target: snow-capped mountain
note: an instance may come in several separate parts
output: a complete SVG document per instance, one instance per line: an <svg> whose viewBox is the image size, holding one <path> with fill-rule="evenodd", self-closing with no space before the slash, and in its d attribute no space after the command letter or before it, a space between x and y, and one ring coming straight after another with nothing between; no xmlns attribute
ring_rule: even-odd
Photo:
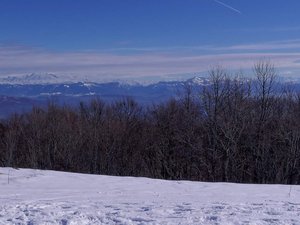
<svg viewBox="0 0 300 225"><path fill-rule="evenodd" d="M34 73L29 75L17 76L11 76L0 79L0 117L4 117L14 112L21 112L30 110L32 106L45 106L49 100L53 100L58 103L64 104L77 105L81 101L88 101L99 96L103 101L112 101L130 96L140 103L145 104L161 102L178 95L186 83L187 84L200 88L204 85L206 85L210 82L205 78L198 77L184 81L163 81L146 85L134 81L128 82L121 81L117 82L99 83L87 81L78 81L74 78L69 80L68 79L62 80L58 75L50 73L38 74Z"/></svg>
<svg viewBox="0 0 300 225"><path fill-rule="evenodd" d="M41 84L56 83L61 82L61 81L57 75L50 73L30 73L32 74L10 76L0 78L0 83L3 84Z"/></svg>
<svg viewBox="0 0 300 225"><path fill-rule="evenodd" d="M193 85L197 85L201 86L203 85L205 86L210 84L210 82L209 78L202 77L198 77L196 76L192 78L187 80L186 83Z"/></svg>
<svg viewBox="0 0 300 225"><path fill-rule="evenodd" d="M210 80L206 77L196 77L183 81L165 81L149 84L141 84L137 82L126 82L122 81L116 82L100 83L88 81L81 81L71 76L64 80L55 74L49 73L40 74L35 73L27 75L0 78L0 118L15 112L21 112L30 110L34 106L45 106L49 100L53 100L59 104L77 105L81 101L88 101L94 98L100 98L105 101L111 102L128 96L133 98L140 103L145 104L157 103L165 101L173 97L178 97L178 94L183 93L186 85L192 86L196 91L200 91L203 87L211 85ZM300 91L300 82L294 81L293 83L289 82L289 85L296 91Z"/></svg>
<svg viewBox="0 0 300 225"><path fill-rule="evenodd" d="M48 96L61 94L62 95L74 95L78 96L91 95L91 94L103 96L108 95L133 96L156 95L165 95L168 97L173 94L174 91L178 91L179 88L186 84L197 86L209 85L209 81L207 78L197 77L183 81L163 81L146 85L133 81L129 82L125 81L101 83L86 81L78 81L73 77L69 77L69 79L62 80L57 74L47 73L41 74L33 73L28 75L18 76L9 76L0 78L0 95L3 95L19 97L34 97L48 95Z"/></svg>
<svg viewBox="0 0 300 225"><path fill-rule="evenodd" d="M93 76L95 77L88 77L84 75L64 74L59 74L47 72L48 73L36 73L24 74L10 75L6 76L4 75L0 75L0 84L17 84L21 85L40 84L52 84L73 83L77 83L81 82L90 83L109 83L114 82L119 83L120 86L147 86L153 84L160 83L153 81L139 81L132 79L121 79L109 81L105 81L101 80L101 77ZM171 79L167 81L160 81L164 83L175 82L189 82L197 84L201 85L201 83L205 84L207 82L207 78L203 77L195 76L187 80L175 81ZM192 76L191 74L184 74L188 78Z"/></svg>

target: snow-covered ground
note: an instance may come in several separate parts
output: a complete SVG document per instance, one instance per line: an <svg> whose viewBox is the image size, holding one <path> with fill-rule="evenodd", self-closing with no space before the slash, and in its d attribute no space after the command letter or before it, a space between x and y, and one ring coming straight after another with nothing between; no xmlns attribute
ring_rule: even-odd
<svg viewBox="0 0 300 225"><path fill-rule="evenodd" d="M212 183L181 181L167 181L143 178L103 176L25 169L18 170L6 168L0 168L0 225L19 224L33 225L38 224L60 224L64 225L105 224L203 224L207 225L214 224L300 224L300 186L270 185L256 185L224 183ZM8 172L10 178L8 183Z"/></svg>

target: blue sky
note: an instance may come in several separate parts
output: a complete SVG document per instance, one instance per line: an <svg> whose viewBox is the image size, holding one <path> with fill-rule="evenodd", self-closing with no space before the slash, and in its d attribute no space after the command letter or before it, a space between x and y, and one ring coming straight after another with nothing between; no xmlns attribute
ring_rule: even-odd
<svg viewBox="0 0 300 225"><path fill-rule="evenodd" d="M171 75L190 73L202 73L206 71L212 66L221 65L229 69L240 69L249 70L254 63L262 58L271 60L278 67L278 71L284 75L296 76L300 68L299 64L300 56L300 0L163 0L159 1L141 0L0 0L0 75L39 72L53 72L61 74L75 73L105 79L133 78L137 79L173 77Z"/></svg>

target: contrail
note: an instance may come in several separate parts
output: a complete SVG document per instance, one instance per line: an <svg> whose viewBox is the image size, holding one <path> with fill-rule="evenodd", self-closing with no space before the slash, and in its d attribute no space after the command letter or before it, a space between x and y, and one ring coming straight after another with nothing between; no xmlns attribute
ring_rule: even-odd
<svg viewBox="0 0 300 225"><path fill-rule="evenodd" d="M237 13L242 14L242 12L240 10L236 9L231 6L224 3L218 0L214 0L215 2L233 11Z"/></svg>

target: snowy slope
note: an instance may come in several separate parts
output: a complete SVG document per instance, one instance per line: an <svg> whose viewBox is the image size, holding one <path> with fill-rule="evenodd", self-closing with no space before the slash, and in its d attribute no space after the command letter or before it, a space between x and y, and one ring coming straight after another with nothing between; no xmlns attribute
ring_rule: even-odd
<svg viewBox="0 0 300 225"><path fill-rule="evenodd" d="M23 169L18 170L6 168L0 168L0 225L17 224L61 224L65 225L104 224L215 224L300 224L300 186L292 186L278 185L254 185L223 183L212 183L181 181L168 181L143 178L123 177L116 177L92 175ZM10 179L8 185L8 172Z"/></svg>

